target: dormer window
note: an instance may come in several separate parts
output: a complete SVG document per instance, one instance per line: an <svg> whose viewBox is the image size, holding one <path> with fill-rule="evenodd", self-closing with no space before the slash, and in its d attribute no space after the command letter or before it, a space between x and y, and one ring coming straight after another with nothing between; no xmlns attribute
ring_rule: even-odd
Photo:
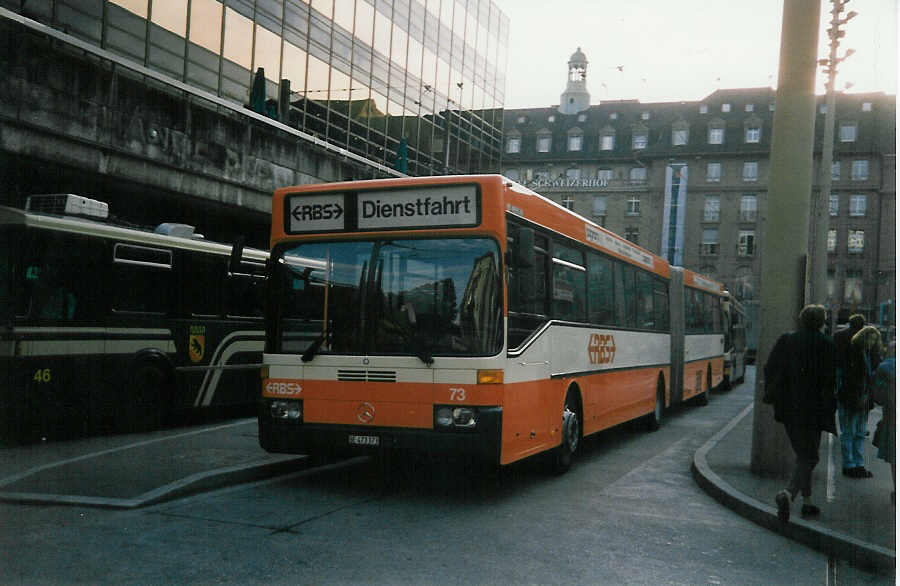
<svg viewBox="0 0 900 586"><path fill-rule="evenodd" d="M699 107L699 113L702 114L707 114L708 112L708 106L705 104L701 104Z"/></svg>
<svg viewBox="0 0 900 586"><path fill-rule="evenodd" d="M587 115L582 113L578 115L578 121L581 122L585 122L587 119Z"/></svg>
<svg viewBox="0 0 900 586"><path fill-rule="evenodd" d="M519 124L523 124L527 122L527 117L525 116L518 116L517 119L517 123Z"/></svg>
<svg viewBox="0 0 900 586"><path fill-rule="evenodd" d="M617 112L611 112L609 115L609 119L612 120L616 120L618 117Z"/></svg>
<svg viewBox="0 0 900 586"><path fill-rule="evenodd" d="M673 146L678 146L687 145L689 138L689 125L684 121L679 121L673 124L672 133L672 142Z"/></svg>
<svg viewBox="0 0 900 586"><path fill-rule="evenodd" d="M731 104L729 103L723 103L721 107L721 111L724 113L727 113L731 111Z"/></svg>
<svg viewBox="0 0 900 586"><path fill-rule="evenodd" d="M606 127L600 131L600 151L612 151L615 147L615 130L610 127Z"/></svg>
<svg viewBox="0 0 900 586"><path fill-rule="evenodd" d="M649 120L650 116L650 112L648 111L643 111L641 115L641 119L644 120Z"/></svg>
<svg viewBox="0 0 900 586"><path fill-rule="evenodd" d="M573 129L568 132L568 151L581 151L583 146L583 132L579 129Z"/></svg>
<svg viewBox="0 0 900 586"><path fill-rule="evenodd" d="M551 148L552 140L552 136L549 131L543 130L545 131L539 131L536 141L536 151L539 153L549 153Z"/></svg>
<svg viewBox="0 0 900 586"><path fill-rule="evenodd" d="M555 115L549 115L547 119L548 123L552 123L555 122Z"/></svg>

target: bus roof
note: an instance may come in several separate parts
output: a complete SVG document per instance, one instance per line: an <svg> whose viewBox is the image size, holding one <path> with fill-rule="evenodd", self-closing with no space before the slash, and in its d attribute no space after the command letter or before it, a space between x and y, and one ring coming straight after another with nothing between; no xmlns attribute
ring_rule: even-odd
<svg viewBox="0 0 900 586"><path fill-rule="evenodd" d="M11 224L47 230L74 233L104 238L117 239L148 245L175 247L181 249L230 256L232 249L232 245L196 238L188 238L157 233L149 229L123 226L80 217L61 216L28 211L0 205L0 224ZM249 260L265 261L268 256L267 251L246 247L243 251L243 258Z"/></svg>

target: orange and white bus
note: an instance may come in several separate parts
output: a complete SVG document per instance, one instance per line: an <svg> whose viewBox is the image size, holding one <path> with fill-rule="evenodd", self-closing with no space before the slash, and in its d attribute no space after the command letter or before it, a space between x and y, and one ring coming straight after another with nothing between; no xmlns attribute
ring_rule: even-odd
<svg viewBox="0 0 900 586"><path fill-rule="evenodd" d="M557 469L567 469L584 436L639 417L657 429L665 408L696 396L703 403L722 377L724 349L720 301L724 293L720 284L678 267L499 174L371 180L281 188L274 193L259 428L261 447L271 452L310 454L382 450L408 450L471 455L502 466L542 452L552 452Z"/></svg>

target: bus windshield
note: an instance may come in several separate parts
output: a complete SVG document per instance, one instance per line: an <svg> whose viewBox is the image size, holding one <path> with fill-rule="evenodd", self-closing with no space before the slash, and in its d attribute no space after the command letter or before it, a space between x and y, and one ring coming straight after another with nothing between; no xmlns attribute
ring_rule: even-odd
<svg viewBox="0 0 900 586"><path fill-rule="evenodd" d="M492 356L501 350L503 339L502 314L502 286L498 243L487 237L445 239L387 239L305 243L282 249L276 263L277 299L274 318L278 320L275 352L303 353L308 361L315 353L413 355L430 364L432 356Z"/></svg>

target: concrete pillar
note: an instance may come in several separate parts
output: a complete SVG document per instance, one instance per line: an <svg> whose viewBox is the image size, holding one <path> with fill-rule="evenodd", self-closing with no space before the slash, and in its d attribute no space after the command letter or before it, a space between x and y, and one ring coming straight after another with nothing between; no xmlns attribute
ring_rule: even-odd
<svg viewBox="0 0 900 586"><path fill-rule="evenodd" d="M760 335L758 349L751 469L754 473L786 475L793 465L794 456L782 425L774 421L772 407L762 403L764 384L763 367L779 334L796 328L796 318L801 308L804 288L803 275L809 233L810 195L812 186L815 109L814 83L816 70L820 9L820 0L791 0L784 2L779 73L773 124L768 205L764 226L765 234L761 262L761 282Z"/></svg>

